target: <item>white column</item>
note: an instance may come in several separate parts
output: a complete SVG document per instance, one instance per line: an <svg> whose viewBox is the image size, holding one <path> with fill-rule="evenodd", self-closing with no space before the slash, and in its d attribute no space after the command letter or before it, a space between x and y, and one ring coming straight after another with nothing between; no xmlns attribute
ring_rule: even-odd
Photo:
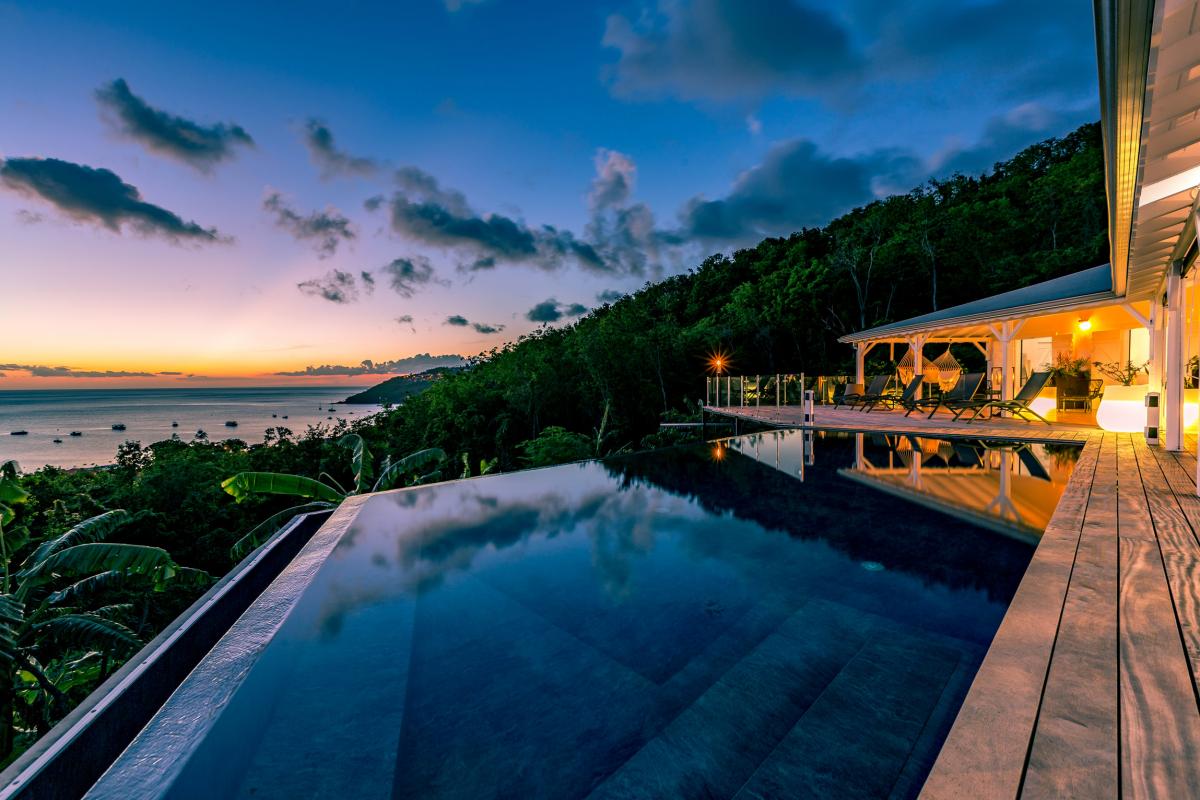
<svg viewBox="0 0 1200 800"><path fill-rule="evenodd" d="M865 382L865 343L855 343L855 383L862 384Z"/></svg>
<svg viewBox="0 0 1200 800"><path fill-rule="evenodd" d="M1152 299L1150 310L1149 345L1148 392L1160 392L1162 388L1163 364L1164 360L1162 314L1158 295Z"/></svg>
<svg viewBox="0 0 1200 800"><path fill-rule="evenodd" d="M917 335L909 342L913 352L914 376L919 375L923 375L924 360L923 355L923 348L927 337ZM917 392L915 396L918 400L923 399L923 383L918 385Z"/></svg>
<svg viewBox="0 0 1200 800"><path fill-rule="evenodd" d="M1184 341L1182 284L1180 274L1182 264L1177 261L1172 263L1168 271L1167 288L1166 359L1164 381L1165 407L1165 444L1167 449L1175 451L1182 449L1183 395L1183 352Z"/></svg>

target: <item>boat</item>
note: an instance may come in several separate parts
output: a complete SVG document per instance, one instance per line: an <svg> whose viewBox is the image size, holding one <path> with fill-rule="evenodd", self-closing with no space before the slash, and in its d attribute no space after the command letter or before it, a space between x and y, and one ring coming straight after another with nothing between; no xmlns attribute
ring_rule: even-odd
<svg viewBox="0 0 1200 800"><path fill-rule="evenodd" d="M126 425L122 423L116 423L111 426L111 429L115 431L122 431L126 430Z"/></svg>
<svg viewBox="0 0 1200 800"><path fill-rule="evenodd" d="M171 426L172 427L174 428L179 426L179 423L176 421L172 421Z"/></svg>
<svg viewBox="0 0 1200 800"><path fill-rule="evenodd" d="M282 419L288 419L288 415L283 415Z"/></svg>
<svg viewBox="0 0 1200 800"><path fill-rule="evenodd" d="M278 415L276 413L272 413L272 418L277 418Z"/></svg>
<svg viewBox="0 0 1200 800"><path fill-rule="evenodd" d="M56 438L51 441L56 444L60 444L64 441L60 438Z"/></svg>
<svg viewBox="0 0 1200 800"><path fill-rule="evenodd" d="M227 427L236 427L238 426L238 422L233 420L229 420L223 424Z"/></svg>
<svg viewBox="0 0 1200 800"><path fill-rule="evenodd" d="M10 435L19 436L24 435L28 435L28 431L24 430L15 430L10 432Z"/></svg>
<svg viewBox="0 0 1200 800"><path fill-rule="evenodd" d="M206 433L203 429L199 429L195 432L194 437L198 439L203 439L207 437Z"/></svg>
<svg viewBox="0 0 1200 800"><path fill-rule="evenodd" d="M81 431L71 431L69 435L72 437L80 437L83 435Z"/></svg>

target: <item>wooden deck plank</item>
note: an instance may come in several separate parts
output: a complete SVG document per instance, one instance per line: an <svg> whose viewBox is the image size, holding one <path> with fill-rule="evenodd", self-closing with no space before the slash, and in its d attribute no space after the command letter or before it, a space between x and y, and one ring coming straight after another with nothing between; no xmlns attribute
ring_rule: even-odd
<svg viewBox="0 0 1200 800"><path fill-rule="evenodd" d="M1118 664L1114 656L1118 640L1117 615L1118 568L1117 516L1118 512L1118 452L1116 435L1107 435L1101 444L1076 554L1028 760L1022 796L1035 797L1116 797L1118 786Z"/></svg>
<svg viewBox="0 0 1200 800"><path fill-rule="evenodd" d="M922 792L924 798L1013 798L1017 796L1061 612L1083 522L1100 443L1099 437L1085 448L1027 572L997 633Z"/></svg>
<svg viewBox="0 0 1200 800"><path fill-rule="evenodd" d="M1173 610L1158 546L1139 540L1122 538L1120 671L1122 796L1129 798L1167 798L1195 796L1200 780L1200 720L1185 654L1176 628L1172 624Z"/></svg>

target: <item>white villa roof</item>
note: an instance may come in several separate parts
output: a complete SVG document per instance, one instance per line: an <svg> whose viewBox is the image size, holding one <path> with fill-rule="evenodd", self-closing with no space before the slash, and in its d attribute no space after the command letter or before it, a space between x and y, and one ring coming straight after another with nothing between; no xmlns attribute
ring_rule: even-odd
<svg viewBox="0 0 1200 800"><path fill-rule="evenodd" d="M917 333L977 327L985 331L987 323L1058 312L1099 304L1116 302L1120 299L1112 290L1112 273L1110 265L1105 264L1068 275L905 320L876 327L841 337L839 341L847 343L907 337Z"/></svg>
<svg viewBox="0 0 1200 800"><path fill-rule="evenodd" d="M1170 262L1183 258L1195 239L1193 209L1200 178L1200 0L1101 0L1096 5L1102 124L1104 137L1114 290L1132 300L1146 299L1158 293Z"/></svg>

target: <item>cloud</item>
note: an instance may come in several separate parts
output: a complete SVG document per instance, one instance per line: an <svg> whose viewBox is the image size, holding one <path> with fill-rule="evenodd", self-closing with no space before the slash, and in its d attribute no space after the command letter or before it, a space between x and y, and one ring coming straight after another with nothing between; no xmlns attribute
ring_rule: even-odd
<svg viewBox="0 0 1200 800"><path fill-rule="evenodd" d="M331 131L323 121L311 117L305 125L303 135L312 163L319 168L321 177L326 180L337 176L358 177L370 177L378 174L381 168L379 163L370 158L353 156L337 148Z"/></svg>
<svg viewBox="0 0 1200 800"><path fill-rule="evenodd" d="M435 355L423 353L405 358L380 362L365 360L356 366L332 365L309 366L299 371L285 371L274 373L281 376L352 376L363 375L408 374L420 372L437 367L456 367L465 365L466 360L463 356L455 354Z"/></svg>
<svg viewBox="0 0 1200 800"><path fill-rule="evenodd" d="M194 222L185 221L175 213L144 201L136 187L124 182L112 171L51 158L10 158L0 162L0 184L27 196L40 198L76 220L103 226L115 232L121 232L126 225L144 235L159 235L173 241L184 240L215 242L222 239L214 228L203 228Z"/></svg>
<svg viewBox="0 0 1200 800"><path fill-rule="evenodd" d="M996 84L995 75L1004 74L1004 83L995 89L1010 100L1026 100L1087 92L1094 102L1095 56L1089 16L1081 4L1030 0L990 0L950 3L939 0L849 0L843 3L821 3L816 0L761 0L752 4L733 0L659 0L640 4L631 15L614 14L608 18L602 44L618 53L608 70L609 87L616 96L632 99L672 97L682 100L754 105L771 96L812 97L848 113L876 88L927 79L949 89L931 85L931 96L960 90L947 76L981 76L989 87ZM750 115L747 126L755 133L757 118Z"/></svg>
<svg viewBox="0 0 1200 800"><path fill-rule="evenodd" d="M413 334L415 331L414 319L412 315L408 314L396 317L396 322L401 325L408 326Z"/></svg>
<svg viewBox="0 0 1200 800"><path fill-rule="evenodd" d="M727 197L716 200L694 197L682 212L684 236L706 240L742 241L787 233L803 227L821 225L838 215L887 193L906 191L925 177L924 166L912 153L899 150L881 150L853 157L835 156L820 150L815 143L805 139L795 139L774 145L761 163L739 175Z"/></svg>
<svg viewBox="0 0 1200 800"><path fill-rule="evenodd" d="M358 284L354 275L344 271L333 269L323 277L311 279L297 284L297 288L304 294L324 299L339 304L347 304L357 301L359 294Z"/></svg>
<svg viewBox="0 0 1200 800"><path fill-rule="evenodd" d="M606 290L597 294L596 297L597 301L603 304L609 304L614 303L626 295L626 293L615 290Z"/></svg>
<svg viewBox="0 0 1200 800"><path fill-rule="evenodd" d="M134 371L92 370L80 370L65 366L25 365L18 364L0 364L0 375L9 372L27 372L30 377L61 378L143 378L156 377L154 373Z"/></svg>
<svg viewBox="0 0 1200 800"><path fill-rule="evenodd" d="M504 324L495 325L483 323L472 323L472 326L476 332L487 335L502 332L505 328Z"/></svg>
<svg viewBox="0 0 1200 800"><path fill-rule="evenodd" d="M653 9L647 8L634 20L616 13L608 18L602 44L620 52L611 70L611 87L615 95L632 98L670 97L743 102L777 92L792 95L827 94L858 79L864 68L863 58L854 48L846 28L825 8L795 0L760 0L751 4L737 0L660 0Z"/></svg>
<svg viewBox="0 0 1200 800"><path fill-rule="evenodd" d="M217 163L234 157L237 147L254 147L254 140L240 125L219 123L206 126L152 107L132 92L124 79L118 79L96 90L96 98L110 123L122 135L141 144L153 153L177 160L204 172L209 172Z"/></svg>
<svg viewBox="0 0 1200 800"><path fill-rule="evenodd" d="M183 375L183 373L178 371L161 371L157 374L167 376L176 376Z"/></svg>
<svg viewBox="0 0 1200 800"><path fill-rule="evenodd" d="M371 272L364 270L360 272L360 277L364 291L368 295L373 294L375 286L375 279Z"/></svg>
<svg viewBox="0 0 1200 800"><path fill-rule="evenodd" d="M435 177L417 167L407 166L396 170L395 179L398 189L390 199L391 225L395 232L411 241L468 252L471 258L461 266L465 272L493 268L499 263L529 264L546 270L556 270L572 262L593 271L607 271L610 267L591 243L580 241L570 232L547 225L534 228L521 221L499 214L480 214L473 210L461 191L442 186ZM368 209L380 207L376 197L367 201Z"/></svg>
<svg viewBox="0 0 1200 800"><path fill-rule="evenodd" d="M28 225L34 225L43 222L45 218L42 214L26 209L18 209L15 213L17 220L23 224Z"/></svg>
<svg viewBox="0 0 1200 800"><path fill-rule="evenodd" d="M560 303L554 297L537 304L526 313L526 318L532 322L546 324L559 321L565 318L572 318L581 316L587 312L589 308L577 303L570 304Z"/></svg>
<svg viewBox="0 0 1200 800"><path fill-rule="evenodd" d="M500 332L504 330L505 326L501 324L490 324L486 323L472 322L462 315L452 315L447 317L443 324L456 327L471 327L477 332L481 334L492 334Z"/></svg>
<svg viewBox="0 0 1200 800"><path fill-rule="evenodd" d="M298 241L312 242L319 258L326 258L335 254L340 243L354 240L357 235L350 221L335 208L329 206L323 211L315 211L305 216L288 206L281 193L276 191L270 191L264 199L263 208L275 216L275 224L290 233Z"/></svg>
<svg viewBox="0 0 1200 800"><path fill-rule="evenodd" d="M593 211L597 210L625 205L633 191L636 175L636 167L631 157L616 151L600 148L594 158L596 173L589 192L589 205Z"/></svg>
<svg viewBox="0 0 1200 800"><path fill-rule="evenodd" d="M410 258L396 258L380 270L390 278L390 286L399 295L406 298L411 298L422 288L431 283L446 283L436 278L433 266L428 259L421 256L414 256Z"/></svg>
<svg viewBox="0 0 1200 800"><path fill-rule="evenodd" d="M1091 109L1058 111L1034 101L1020 105L1003 114L991 118L987 123L983 134L975 144L967 147L952 144L934 156L931 165L931 171L941 177L955 173L974 174L990 170L996 163L1007 159L1028 145L1070 131L1095 117Z"/></svg>

